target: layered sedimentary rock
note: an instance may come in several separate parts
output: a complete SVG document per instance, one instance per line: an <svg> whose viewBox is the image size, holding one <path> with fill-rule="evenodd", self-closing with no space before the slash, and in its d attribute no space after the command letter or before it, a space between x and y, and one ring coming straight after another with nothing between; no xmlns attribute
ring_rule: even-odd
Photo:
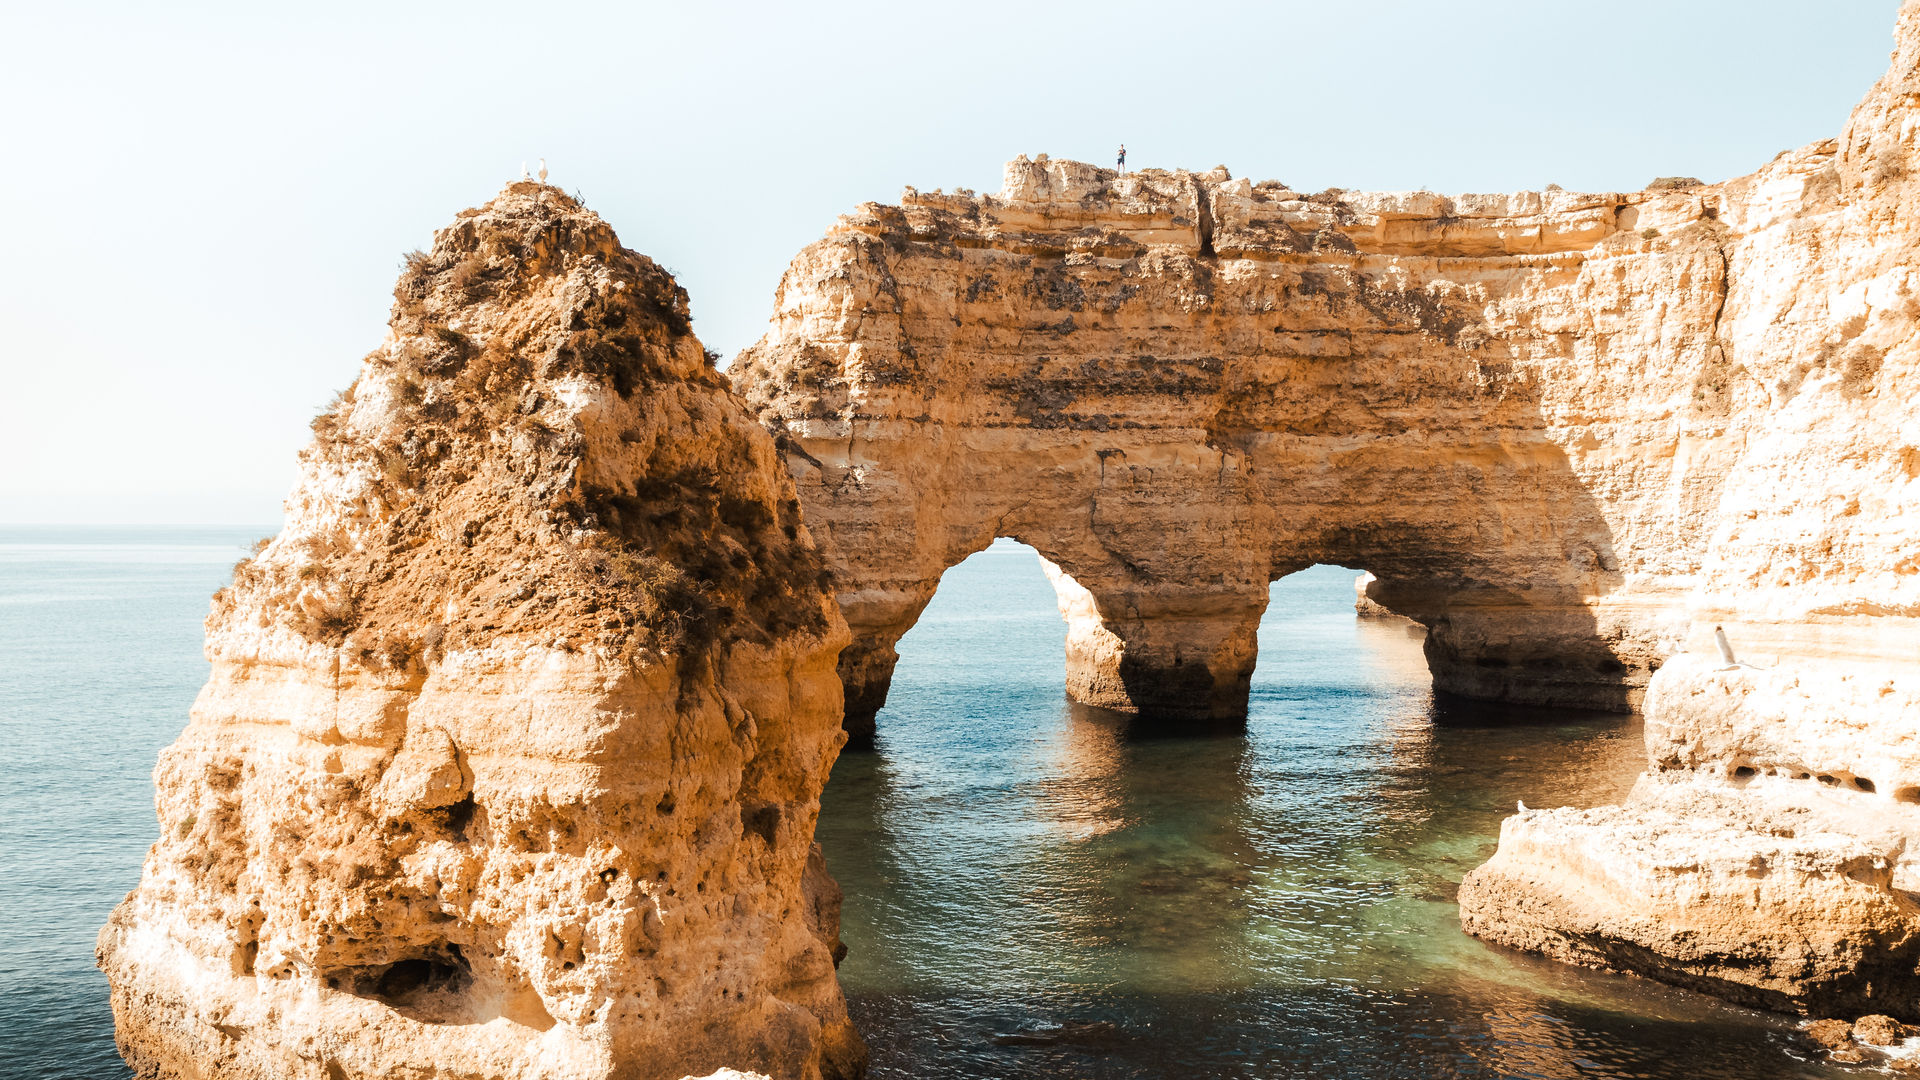
<svg viewBox="0 0 1920 1080"><path fill-rule="evenodd" d="M735 1066L789 1078L852 1075L863 1061L834 976L838 894L811 844L819 792L843 739L834 661L846 635L778 453L690 333L685 294L653 262L622 247L606 224L555 188L520 182L442 231L399 280L390 332L352 387L316 422L283 532L237 568L206 623L212 676L155 773L161 831L140 881L99 937L124 1054L142 1077L670 1078Z"/></svg>
<svg viewBox="0 0 1920 1080"><path fill-rule="evenodd" d="M1504 823L1498 853L1461 887L1464 923L1478 935L1590 964L1640 972L1760 1005L1850 1016L1870 1011L1920 1019L1920 648L1920 368L1920 229L1915 140L1920 128L1920 3L1903 8L1892 69L1856 110L1840 139L1780 159L1753 176L1714 188L1729 228L1728 295L1717 324L1742 410L1735 463L1720 485L1693 595L1691 648L1654 675L1647 700L1648 771L1624 806L1526 812ZM1722 623L1735 662L1722 657L1711 634Z"/></svg>
<svg viewBox="0 0 1920 1080"><path fill-rule="evenodd" d="M795 260L781 284L772 329L736 364L734 380L782 442L854 636L841 661L850 730L869 735L903 634L950 565L1003 535L1043 553L1068 620L1068 693L1097 706L1190 717L1242 715L1269 581L1317 561L1370 570L1366 600L1423 622L1436 688L1483 699L1627 709L1651 686L1648 777L1624 808L1524 813L1506 824L1499 854L1462 887L1465 923L1481 936L1773 1005L1916 1015L1911 802L1920 800L1920 449L1914 143L1920 120L1920 5L1903 8L1894 64L1838 137L1782 154L1750 176L1715 185L1670 178L1639 192L1458 196L1297 190L1211 171L1114 171L1044 158L1011 162L999 195L907 191L899 206L863 205ZM1758 669L1717 660L1716 623Z"/></svg>
<svg viewBox="0 0 1920 1080"><path fill-rule="evenodd" d="M1028 542L1056 566L1069 623L1069 691L1092 705L1181 716L1242 716L1270 581L1319 561L1362 567L1376 575L1370 599L1425 624L1436 687L1472 697L1626 710L1681 634L1726 483L1776 396L1775 377L1744 367L1726 309L1739 240L1833 167L1829 143L1786 156L1749 187L1445 197L1428 193L1303 192L1214 171L1128 173L1044 158L1011 162L998 196L907 192L900 206L865 205L800 255L784 275L771 330L734 365L734 382L782 439L811 523L833 567L854 639L841 661L850 727L868 724L884 698L898 640L929 599L945 569L1002 535Z"/></svg>

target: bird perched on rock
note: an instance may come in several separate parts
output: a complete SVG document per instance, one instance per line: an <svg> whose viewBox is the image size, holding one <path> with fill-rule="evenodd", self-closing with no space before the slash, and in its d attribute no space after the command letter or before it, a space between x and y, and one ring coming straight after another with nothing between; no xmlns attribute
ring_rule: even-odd
<svg viewBox="0 0 1920 1080"><path fill-rule="evenodd" d="M547 182L548 174L548 169L544 158L541 158L538 176L539 180L543 183Z"/></svg>
<svg viewBox="0 0 1920 1080"><path fill-rule="evenodd" d="M526 181L531 179L531 175L525 162L523 160L521 174L521 180Z"/></svg>
<svg viewBox="0 0 1920 1080"><path fill-rule="evenodd" d="M1517 800L1517 810L1522 813L1526 812L1528 808L1525 805L1523 800Z"/></svg>

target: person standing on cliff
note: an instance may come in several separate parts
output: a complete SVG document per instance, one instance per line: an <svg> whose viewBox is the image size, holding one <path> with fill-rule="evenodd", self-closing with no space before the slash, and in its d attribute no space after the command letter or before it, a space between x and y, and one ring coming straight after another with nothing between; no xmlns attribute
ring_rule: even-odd
<svg viewBox="0 0 1920 1080"><path fill-rule="evenodd" d="M1123 143L1119 147L1117 157L1117 167L1119 173L1124 174L1126 170L1126 149Z"/></svg>

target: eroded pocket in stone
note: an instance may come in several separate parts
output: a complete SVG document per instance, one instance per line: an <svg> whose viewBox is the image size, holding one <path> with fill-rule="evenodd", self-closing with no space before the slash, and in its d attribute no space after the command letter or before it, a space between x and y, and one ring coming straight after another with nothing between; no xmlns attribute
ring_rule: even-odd
<svg viewBox="0 0 1920 1080"><path fill-rule="evenodd" d="M380 1002L413 1019L435 1023L459 1022L466 1011L464 999L473 982L471 969L459 946L449 943L388 963L336 968L322 975L326 987Z"/></svg>

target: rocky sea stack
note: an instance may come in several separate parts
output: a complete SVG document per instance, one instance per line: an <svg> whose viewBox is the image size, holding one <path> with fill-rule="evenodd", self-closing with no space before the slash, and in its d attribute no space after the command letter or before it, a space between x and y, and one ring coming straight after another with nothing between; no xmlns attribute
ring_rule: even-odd
<svg viewBox="0 0 1920 1080"><path fill-rule="evenodd" d="M143 1077L671 1078L735 1065L793 1077L852 1076L865 1060L836 983L838 893L811 844L819 793L843 740L835 659L847 635L773 442L737 401L690 330L685 294L668 275L559 189L522 181L438 233L431 251L412 255L398 284L389 335L315 427L283 531L240 565L206 623L212 676L155 773L161 831L139 884L99 936L123 1053Z"/></svg>

